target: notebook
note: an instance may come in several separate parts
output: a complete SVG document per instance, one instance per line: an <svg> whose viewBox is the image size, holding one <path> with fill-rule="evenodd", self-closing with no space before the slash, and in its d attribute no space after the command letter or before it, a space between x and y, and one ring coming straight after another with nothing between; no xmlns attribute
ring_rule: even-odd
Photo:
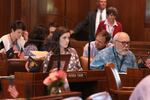
<svg viewBox="0 0 150 100"><path fill-rule="evenodd" d="M32 54L37 58L42 58L47 56L48 52L46 51L31 51Z"/></svg>

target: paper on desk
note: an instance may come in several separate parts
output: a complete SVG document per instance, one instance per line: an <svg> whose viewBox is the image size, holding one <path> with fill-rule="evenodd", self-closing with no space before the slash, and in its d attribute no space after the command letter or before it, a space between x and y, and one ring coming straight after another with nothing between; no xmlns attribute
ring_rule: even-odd
<svg viewBox="0 0 150 100"><path fill-rule="evenodd" d="M49 53L46 51L31 51L31 53L35 56L37 57L35 58L40 58L47 57L45 56Z"/></svg>

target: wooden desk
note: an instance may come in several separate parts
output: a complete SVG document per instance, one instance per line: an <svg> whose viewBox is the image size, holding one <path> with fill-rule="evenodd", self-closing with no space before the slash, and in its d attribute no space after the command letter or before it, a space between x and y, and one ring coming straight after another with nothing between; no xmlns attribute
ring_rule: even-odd
<svg viewBox="0 0 150 100"><path fill-rule="evenodd" d="M5 75L7 75L7 71L8 73L7 69L8 63L7 65L7 60L1 60L0 58L0 76Z"/></svg>
<svg viewBox="0 0 150 100"><path fill-rule="evenodd" d="M121 77L121 81L122 79L123 86L130 86L134 87L146 76L150 74L150 69L146 68L129 68L128 67L127 72L128 73L120 75Z"/></svg>
<svg viewBox="0 0 150 100"><path fill-rule="evenodd" d="M11 75L15 73L13 72L26 72L25 66L26 60L22 59L9 59L7 60L0 60L0 76L7 75Z"/></svg>
<svg viewBox="0 0 150 100"><path fill-rule="evenodd" d="M69 83L71 90L75 91L79 91L83 93L82 94L83 99L84 99L90 95L97 92L106 91L108 90L107 81L106 76L104 71L89 70L89 71L76 72L72 72L68 73L68 77Z"/></svg>
<svg viewBox="0 0 150 100"><path fill-rule="evenodd" d="M21 72L16 72L15 74L15 78L14 83L19 93L19 96L20 98L29 96L30 97L37 96L41 96L46 95L45 90L45 88L43 84L43 80L46 76L47 77L48 74L35 73ZM4 94L2 94L4 98L8 98L11 97L8 92L7 90L8 88L9 83L8 80L4 79L1 80L2 88L3 92L2 93Z"/></svg>
<svg viewBox="0 0 150 100"><path fill-rule="evenodd" d="M55 94L51 95L43 96L33 97L29 99L32 100L41 100L43 99L46 100L44 99L49 100L54 100L52 99L56 100L60 100L67 97L76 96L81 96L81 92L66 92L59 94L57 94L53 95Z"/></svg>
<svg viewBox="0 0 150 100"><path fill-rule="evenodd" d="M71 90L72 91L78 91L82 92L83 95L81 95L85 98L90 95L97 92L103 91L107 91L108 89L106 76L104 71L97 71L89 70L91 71L86 70L88 71L74 72L68 72L68 79ZM26 97L26 95L28 95L32 97L46 95L45 88L45 87L42 82L43 82L44 78L47 77L48 74L38 73L18 72L15 73L15 78L14 82L16 86L16 87L20 94L19 97ZM123 84L123 86L136 86L140 80L144 78L146 75L150 74L150 70L147 68L139 68L141 69L135 68L136 69L131 68L129 69L128 69L126 74L120 74L121 79ZM2 81L2 85L4 89L0 95L2 97L10 97L8 92L7 94L8 82L7 80L0 80ZM18 61L16 61L16 62L13 66L17 69L16 65L15 67L14 65L18 63ZM26 61L22 60L22 65L24 69L23 63ZM12 60L11 62L13 62ZM6 94L3 94L4 93Z"/></svg>
<svg viewBox="0 0 150 100"><path fill-rule="evenodd" d="M71 91L78 91L82 92L83 99L90 95L96 92L102 91L106 90L103 88L106 87L106 78L104 74L104 71L83 71L83 73L81 72L69 72L68 75L68 79ZM19 93L19 97L21 98L29 96L29 97L42 96L47 95L45 89L45 85L44 87L43 82L44 78L48 76L48 74L38 73L19 72L18 72L15 73L15 77L14 84L15 84L17 89ZM2 80L2 85L4 89L3 90L3 97L6 98L10 97L8 92L7 91L8 85L8 81L6 80ZM76 77L71 75L77 75ZM86 76L81 76L84 75Z"/></svg>
<svg viewBox="0 0 150 100"><path fill-rule="evenodd" d="M27 60L23 59L9 59L7 60L0 60L0 76L7 75L12 75L16 72L27 72L25 68L25 64ZM35 62L37 62L40 67L41 65L43 61L44 60L38 60Z"/></svg>

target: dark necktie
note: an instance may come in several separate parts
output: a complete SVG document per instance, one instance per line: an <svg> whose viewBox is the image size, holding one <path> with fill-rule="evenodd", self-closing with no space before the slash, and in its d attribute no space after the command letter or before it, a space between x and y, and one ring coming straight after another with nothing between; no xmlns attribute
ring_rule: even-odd
<svg viewBox="0 0 150 100"><path fill-rule="evenodd" d="M103 21L102 20L102 10L100 10L100 17L99 22Z"/></svg>

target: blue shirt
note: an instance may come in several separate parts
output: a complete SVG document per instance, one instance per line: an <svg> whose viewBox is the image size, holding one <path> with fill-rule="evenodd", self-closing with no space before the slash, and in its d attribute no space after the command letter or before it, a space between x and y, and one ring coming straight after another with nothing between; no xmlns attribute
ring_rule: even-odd
<svg viewBox="0 0 150 100"><path fill-rule="evenodd" d="M115 64L115 68L120 72L126 72L127 68L137 67L136 59L134 55L130 50L128 53L128 54L122 57L119 57L119 54L117 53L115 48L113 47L115 46L111 46L111 47L106 48L102 50L99 52L98 53L91 63L90 65L90 69L103 69L105 64L110 62L114 64Z"/></svg>

